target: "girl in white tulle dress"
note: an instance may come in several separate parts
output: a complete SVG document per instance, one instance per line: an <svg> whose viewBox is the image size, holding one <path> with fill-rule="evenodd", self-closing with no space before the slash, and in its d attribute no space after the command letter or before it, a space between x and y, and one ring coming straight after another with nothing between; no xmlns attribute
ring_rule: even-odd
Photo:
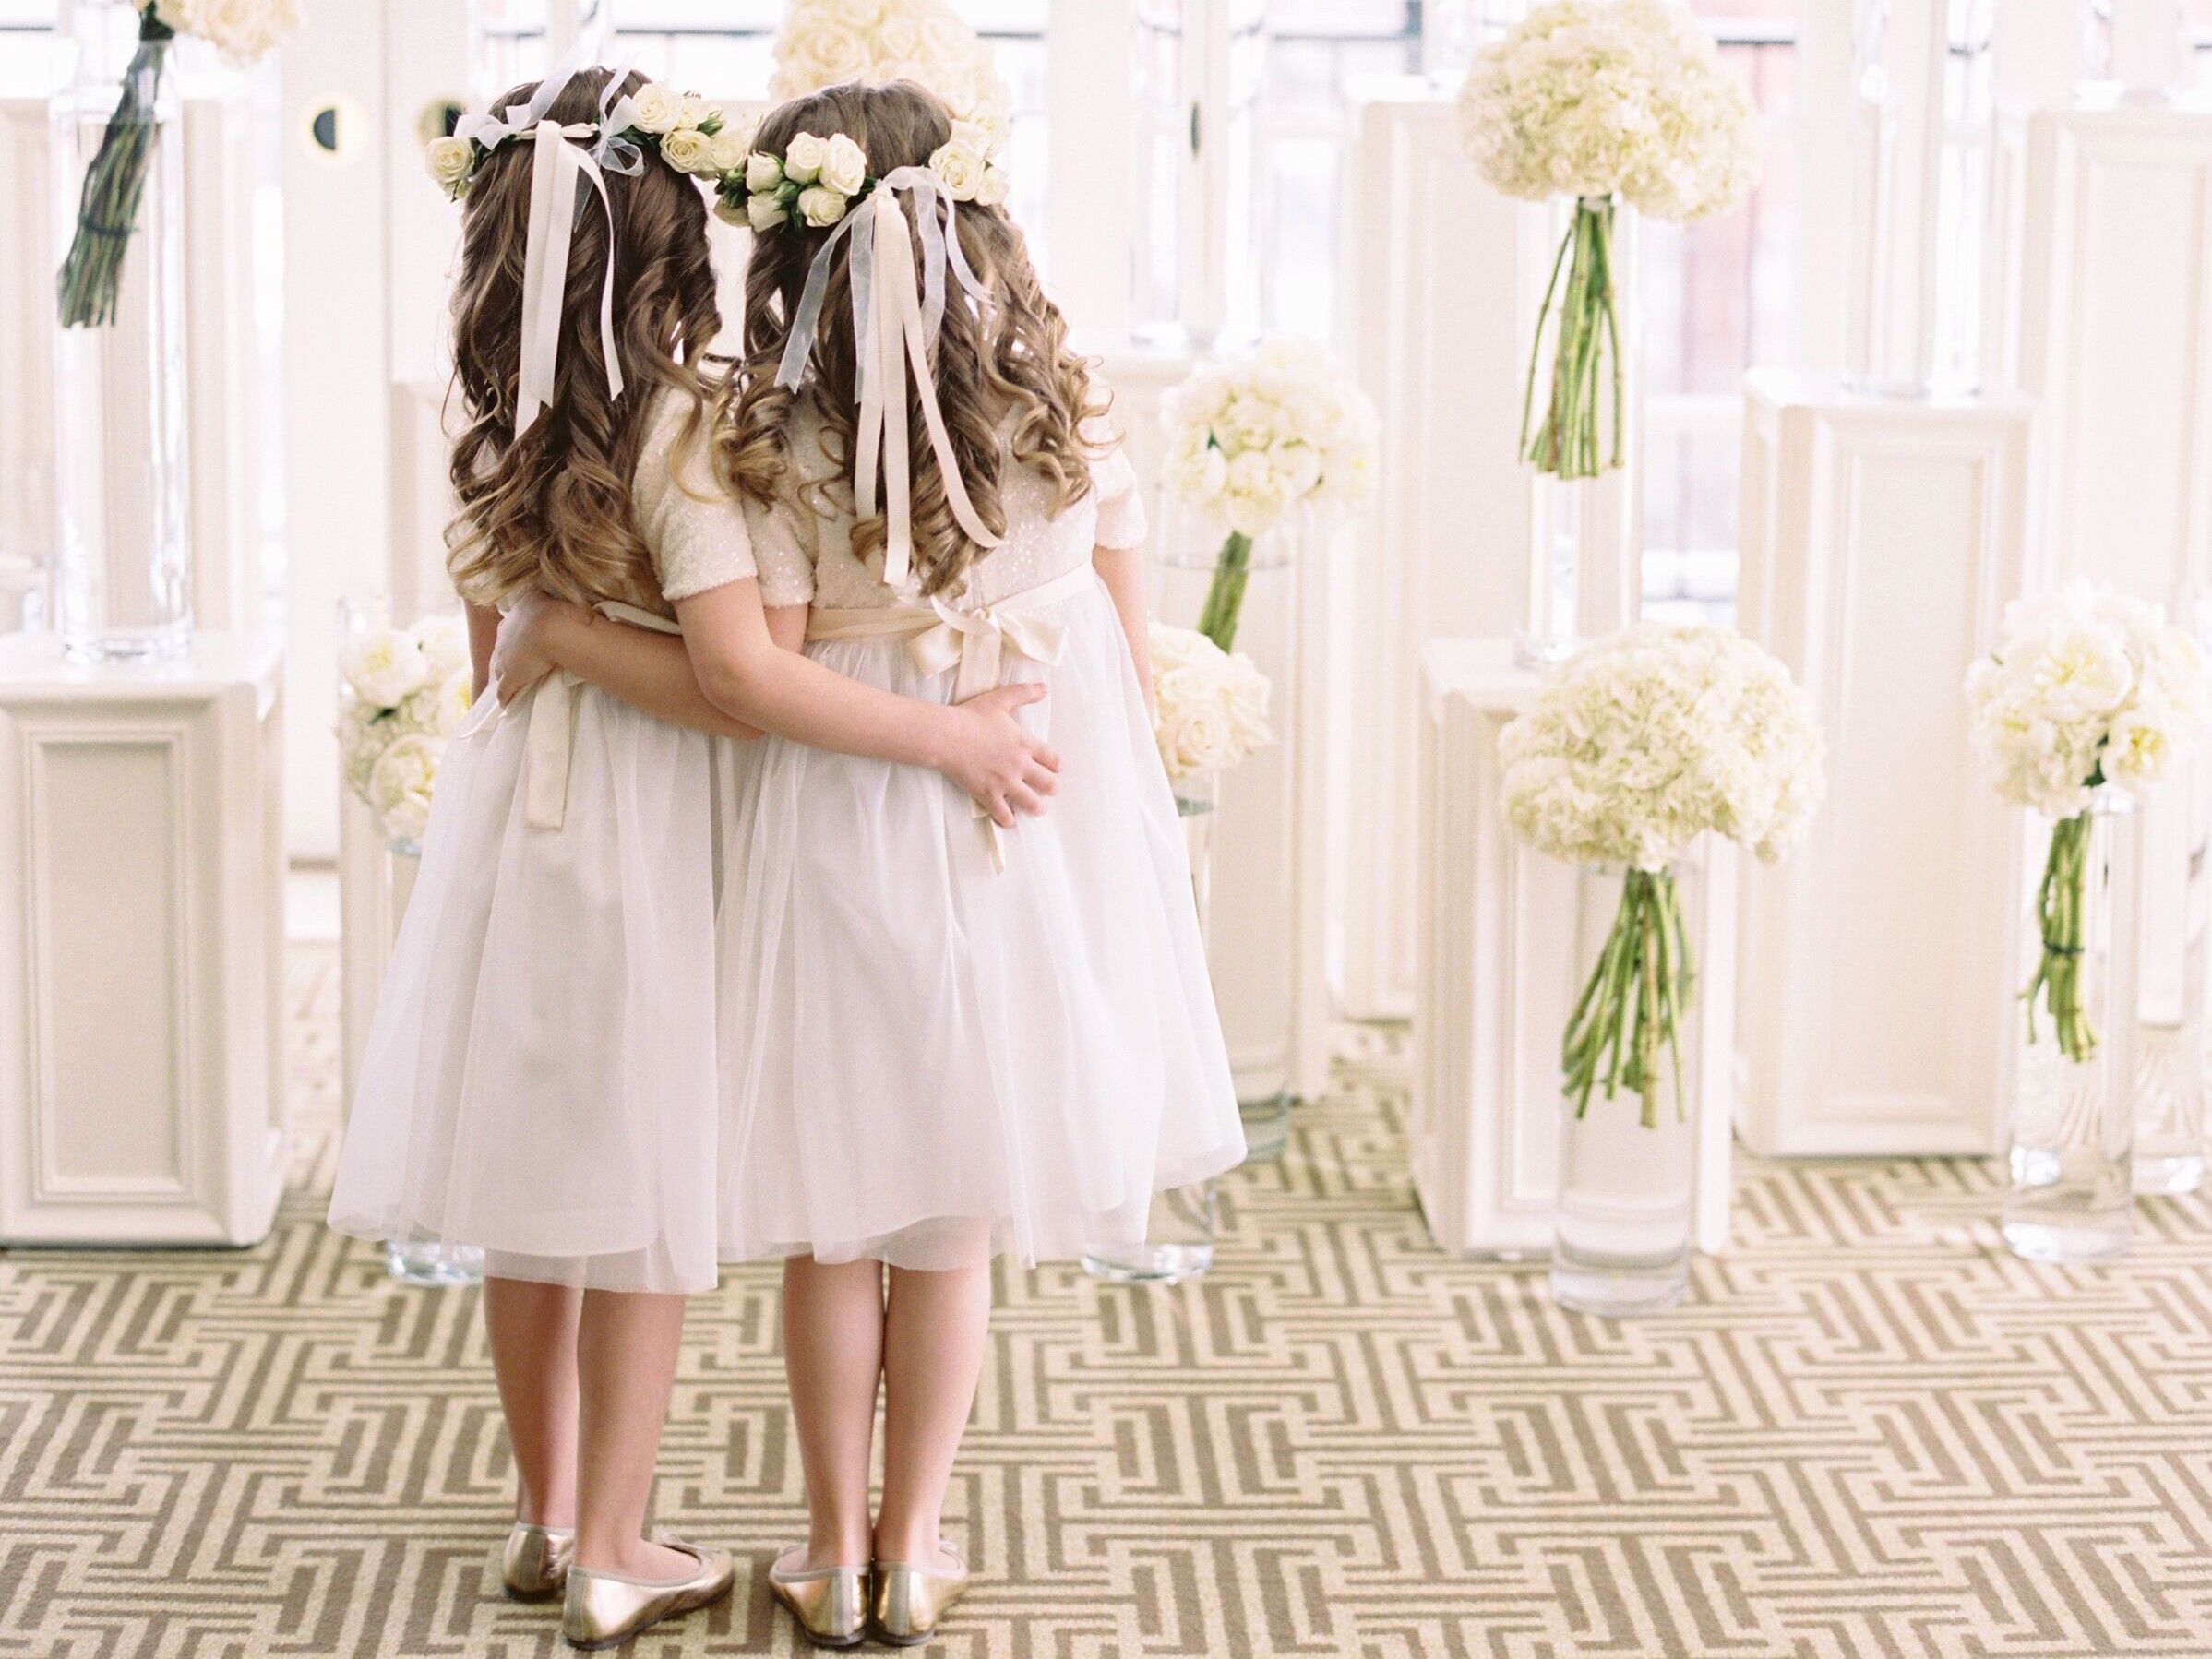
<svg viewBox="0 0 2212 1659"><path fill-rule="evenodd" d="M568 1639L597 1647L726 1593L734 1574L727 1552L646 1540L642 1524L687 1294L709 1288L748 1235L721 1233L727 1060L718 1028L716 903L735 875L722 861L752 728L706 703L688 671L625 702L563 675L480 697L445 755L422 858L357 1080L330 1208L333 1226L377 1239L481 1247L486 1258L485 1317L521 1486L503 1569L510 1594L562 1597ZM456 447L452 572L469 607L479 694L488 680L500 607L529 614L551 588L587 603L600 631L665 639L752 586L754 566L744 519L710 464L710 388L690 366L719 329L701 192L634 128L636 82L582 68L511 93L497 114L473 118L453 346L465 428ZM845 682L793 652L776 652L751 707L759 725L935 767L997 806L1050 783L1005 691L956 710Z"/></svg>
<svg viewBox="0 0 2212 1659"><path fill-rule="evenodd" d="M1184 841L1153 736L1144 650L1143 517L1130 463L1102 436L1090 384L981 161L987 136L960 129L932 95L902 84L837 87L771 111L756 135L742 386L721 434L723 472L742 494L768 615L806 615L807 656L853 680L942 704L1001 684L1046 688L1027 717L1058 751L1058 789L1046 816L1003 828L939 777L769 738L742 778L728 845L719 963L725 1116L718 1164L721 1235L739 1255L785 1257L785 1351L807 1487L810 1536L776 1563L771 1584L819 1640L857 1636L843 1610L871 1591L876 1630L896 1641L924 1640L967 1575L939 1540L939 1510L983 1356L993 1255L1032 1263L1141 1239L1154 1194L1233 1167L1244 1146L1195 913ZM548 656L626 695L665 650L634 638L622 662ZM711 698L742 713L745 670L715 668L716 641L694 637L690 649ZM879 1374L885 1399L883 1496L869 1522L869 1449Z"/></svg>

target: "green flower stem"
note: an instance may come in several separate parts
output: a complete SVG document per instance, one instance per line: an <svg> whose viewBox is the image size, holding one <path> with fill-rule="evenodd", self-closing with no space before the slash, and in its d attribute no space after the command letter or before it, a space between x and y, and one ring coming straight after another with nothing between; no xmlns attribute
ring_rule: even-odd
<svg viewBox="0 0 2212 1659"><path fill-rule="evenodd" d="M1626 404L1611 257L1614 203L1608 198L1579 198L1544 293L1525 387L1520 440L1524 458L1540 471L1565 479L1594 477L1623 464ZM1547 323L1551 323L1551 390L1542 421L1532 437L1529 428L1536 377L1545 355ZM1607 380L1610 382L1610 444L1602 443ZM1567 273L1564 291L1559 287L1562 266Z"/></svg>
<svg viewBox="0 0 2212 1659"><path fill-rule="evenodd" d="M2091 1058L2099 1040L2081 1003L2081 971L2085 944L2085 921L2092 819L2087 810L2054 823L2036 905L2043 949L2034 977L2021 995L2027 1005L2027 1034L2031 1045L2037 1039L2036 1004L2039 998L2051 1014L2059 1048L2067 1060L2078 1063Z"/></svg>
<svg viewBox="0 0 2212 1659"><path fill-rule="evenodd" d="M1674 1081L1677 1121L1686 1116L1680 1035L1694 985L1694 972L1677 887L1671 872L1631 870L1624 878L1620 907L1593 971L1567 1023L1562 1047L1564 1090L1579 1118L1586 1115L1593 1093L1601 1088L1609 1100L1624 1087L1641 1099L1640 1123L1644 1128L1658 1128L1663 1049Z"/></svg>
<svg viewBox="0 0 2212 1659"><path fill-rule="evenodd" d="M59 320L63 327L100 327L114 323L124 262L135 228L159 132L153 113L173 30L157 18L149 3L140 14L138 47L123 78L120 97L83 182L75 233L57 279Z"/></svg>
<svg viewBox="0 0 2212 1659"><path fill-rule="evenodd" d="M1226 652L1232 650L1249 573L1252 538L1232 531L1224 541L1196 628Z"/></svg>

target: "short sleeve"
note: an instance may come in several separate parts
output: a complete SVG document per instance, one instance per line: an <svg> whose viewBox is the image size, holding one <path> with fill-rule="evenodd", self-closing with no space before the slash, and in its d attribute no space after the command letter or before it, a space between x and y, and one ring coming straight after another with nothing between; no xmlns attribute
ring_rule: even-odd
<svg viewBox="0 0 2212 1659"><path fill-rule="evenodd" d="M665 396L639 461L632 492L640 532L656 564L664 598L671 603L757 574L751 541L743 513L714 476L707 452L704 421L693 431L686 399Z"/></svg>
<svg viewBox="0 0 2212 1659"><path fill-rule="evenodd" d="M1143 544L1147 530L1147 519L1135 471L1118 443L1092 464L1093 487L1097 503L1097 521L1094 538L1095 545L1117 550L1132 550Z"/></svg>
<svg viewBox="0 0 2212 1659"><path fill-rule="evenodd" d="M748 498L744 505L744 514L758 565L762 605L772 608L811 603L815 591L813 564L795 533L789 506L782 501L766 505Z"/></svg>

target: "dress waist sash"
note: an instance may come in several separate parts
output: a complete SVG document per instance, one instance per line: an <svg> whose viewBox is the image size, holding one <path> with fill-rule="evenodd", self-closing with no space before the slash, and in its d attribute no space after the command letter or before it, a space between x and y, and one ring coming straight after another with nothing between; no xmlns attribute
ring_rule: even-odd
<svg viewBox="0 0 2212 1659"><path fill-rule="evenodd" d="M566 671L555 671L543 678L528 701L530 722L525 747L525 823L533 830L559 830L564 824L572 751L574 691L582 682ZM620 602L603 601L594 609L610 619L660 633L681 636L681 627L673 620Z"/></svg>

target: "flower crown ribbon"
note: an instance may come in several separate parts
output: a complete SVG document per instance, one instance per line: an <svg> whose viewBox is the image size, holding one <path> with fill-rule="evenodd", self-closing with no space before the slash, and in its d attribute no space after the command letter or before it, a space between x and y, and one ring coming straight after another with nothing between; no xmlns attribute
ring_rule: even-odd
<svg viewBox="0 0 2212 1659"><path fill-rule="evenodd" d="M531 99L498 113L467 113L456 124L454 136L495 149L510 138L532 137L533 152L521 302L521 332L514 434L519 442L553 398L560 341L561 312L582 182L589 182L607 220L609 241L600 300L599 330L610 399L619 400L624 389L613 319L615 288L614 219L603 175L607 170L633 176L642 168L639 147L619 136L629 125L630 98L617 93L628 66L611 68L601 99L598 124L559 124L545 114L587 61L580 40L542 80ZM588 150L576 141L594 139Z"/></svg>
<svg viewBox="0 0 2212 1659"><path fill-rule="evenodd" d="M925 167L906 166L887 174L829 236L811 266L782 357L776 384L795 392L805 380L810 347L820 320L837 245L848 236L859 415L855 466L855 504L863 513L874 509L880 462L888 531L883 580L893 589L904 588L911 570L914 548L906 373L911 364L919 405L955 519L979 547L997 547L1003 539L984 524L968 494L937 394L928 354L941 326L946 300L946 266L970 297L984 304L989 295L966 261L955 230L953 200L940 177ZM917 288L912 229L899 197L902 190L914 196L922 247L922 275Z"/></svg>

